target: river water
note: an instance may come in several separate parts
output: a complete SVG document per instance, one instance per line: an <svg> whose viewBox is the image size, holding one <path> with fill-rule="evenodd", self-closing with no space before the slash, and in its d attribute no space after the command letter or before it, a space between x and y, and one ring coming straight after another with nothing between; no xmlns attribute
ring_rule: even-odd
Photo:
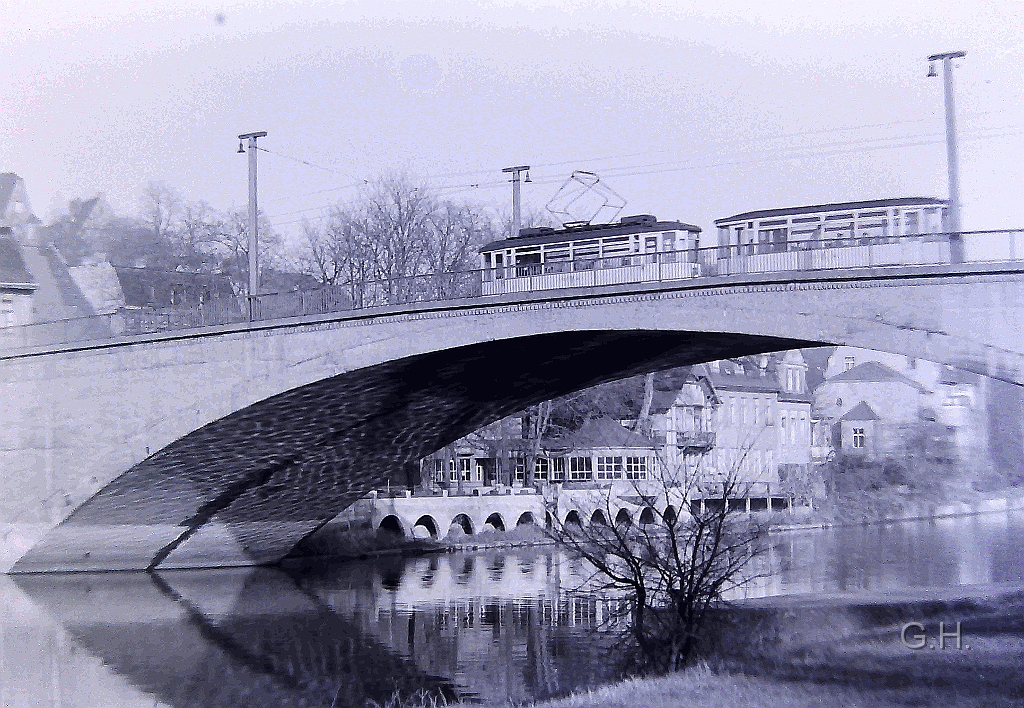
<svg viewBox="0 0 1024 708"><path fill-rule="evenodd" d="M171 706L183 708L231 706L365 706L368 698L383 702L396 688L406 694L423 689L499 703L551 697L616 679L614 649L618 636L607 620L615 608L615 599L575 592L589 576L584 564L551 547L317 565L315 569L241 569L130 574L0 577L0 704L6 707ZM747 597L794 594L961 592L1024 585L1024 511L963 518L775 534L764 562L767 575L746 589Z"/></svg>

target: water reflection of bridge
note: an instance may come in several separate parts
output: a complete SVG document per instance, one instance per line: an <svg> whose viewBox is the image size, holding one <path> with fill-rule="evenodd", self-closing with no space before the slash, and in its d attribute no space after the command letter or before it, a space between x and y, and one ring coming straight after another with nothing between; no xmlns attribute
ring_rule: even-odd
<svg viewBox="0 0 1024 708"><path fill-rule="evenodd" d="M160 702L176 707L303 706L364 707L368 698L383 702L396 690L407 695L423 689L452 698L458 695L447 680L419 671L413 662L398 656L300 588L284 574L261 569L166 576L131 575L83 576L59 579L37 576L20 579L18 585L55 615L77 644L102 658L105 665Z"/></svg>

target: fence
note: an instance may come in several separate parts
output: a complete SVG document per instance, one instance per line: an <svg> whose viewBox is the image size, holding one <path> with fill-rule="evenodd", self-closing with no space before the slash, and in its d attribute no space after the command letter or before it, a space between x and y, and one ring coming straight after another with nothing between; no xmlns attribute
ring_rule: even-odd
<svg viewBox="0 0 1024 708"><path fill-rule="evenodd" d="M520 292L697 279L739 275L951 263L951 256L965 263L1018 262L1024 260L1024 230L963 232L952 250L950 234L938 233L913 236L794 241L710 247L685 251L557 261L480 270L441 273L325 286L311 290L258 295L248 299L253 319L260 321L390 306ZM148 333L187 329L246 321L246 315L230 301L183 309L124 309L111 314L0 328L0 352Z"/></svg>

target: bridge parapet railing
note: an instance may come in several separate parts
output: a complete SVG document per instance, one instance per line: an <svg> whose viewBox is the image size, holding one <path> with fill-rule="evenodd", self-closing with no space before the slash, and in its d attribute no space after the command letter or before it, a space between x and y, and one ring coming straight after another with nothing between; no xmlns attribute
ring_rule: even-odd
<svg viewBox="0 0 1024 708"><path fill-rule="evenodd" d="M750 274L819 271L850 268L948 264L953 260L966 263L1018 262L1024 260L1024 229L962 232L951 249L951 233L938 233L898 236L855 237L717 246L664 253L630 254L524 264L480 270L450 272L322 285L314 289L265 294L248 298L254 321L318 315L375 307L450 300L487 295L650 282L660 282ZM123 309L115 313L0 328L0 352L106 339L133 334L144 334L242 322L248 319L234 299L191 307Z"/></svg>
<svg viewBox="0 0 1024 708"><path fill-rule="evenodd" d="M365 308L449 300L481 295L481 271L473 270L420 275L377 280L358 281L341 285L328 285L312 290L257 295L252 299L254 307L254 319L261 320L332 313Z"/></svg>

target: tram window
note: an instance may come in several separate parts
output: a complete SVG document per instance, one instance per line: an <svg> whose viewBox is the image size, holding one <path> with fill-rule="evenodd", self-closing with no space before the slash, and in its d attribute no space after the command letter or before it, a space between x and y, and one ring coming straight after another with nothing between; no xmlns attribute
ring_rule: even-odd
<svg viewBox="0 0 1024 708"><path fill-rule="evenodd" d="M671 251L675 250L675 234L671 232L662 234L663 251Z"/></svg>
<svg viewBox="0 0 1024 708"><path fill-rule="evenodd" d="M599 247L597 239L590 239L592 240L580 241L574 244L573 248L574 258L597 258L599 254Z"/></svg>
<svg viewBox="0 0 1024 708"><path fill-rule="evenodd" d="M544 250L544 259L546 262L559 261L564 261L569 259L569 244L557 244L559 245L547 246Z"/></svg>
<svg viewBox="0 0 1024 708"><path fill-rule="evenodd" d="M645 252L652 253L657 251L657 236L650 236L645 238Z"/></svg>
<svg viewBox="0 0 1024 708"><path fill-rule="evenodd" d="M619 237L617 238L605 238L603 252L606 257L629 253L630 249L630 237Z"/></svg>

